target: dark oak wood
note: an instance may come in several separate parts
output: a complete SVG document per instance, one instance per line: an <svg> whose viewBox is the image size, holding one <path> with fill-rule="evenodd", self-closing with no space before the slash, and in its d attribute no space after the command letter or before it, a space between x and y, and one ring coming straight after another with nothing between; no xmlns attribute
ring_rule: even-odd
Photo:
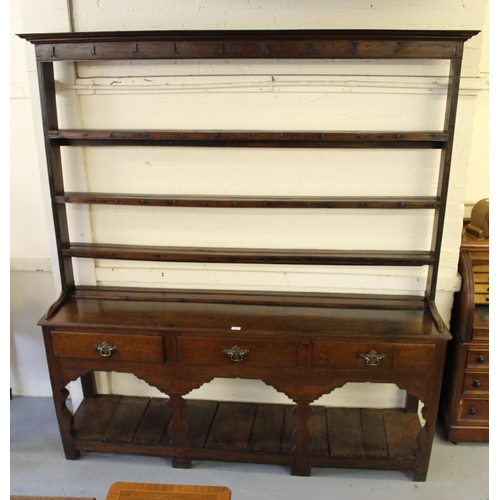
<svg viewBox="0 0 500 500"><path fill-rule="evenodd" d="M57 60L136 59L207 59L229 58L234 59L289 58L312 59L316 58L353 59L462 59L463 43L478 31L456 31L378 30L232 30L216 31L204 30L198 31L157 31L24 34L20 36L36 45L37 60L53 61Z"/></svg>
<svg viewBox="0 0 500 500"><path fill-rule="evenodd" d="M190 400L186 400L186 407L183 412L184 418L188 426L188 434L189 446L193 448L204 448L208 437L215 414L217 411L219 402L215 401L202 401L188 399Z"/></svg>
<svg viewBox="0 0 500 500"><path fill-rule="evenodd" d="M391 429L391 432L387 432L387 445L390 458L395 459L403 459L417 453L415 446L415 436L420 430L420 422L416 419L414 414L405 413L404 411L384 410L383 415L385 429Z"/></svg>
<svg viewBox="0 0 500 500"><path fill-rule="evenodd" d="M375 133L365 132L347 133L335 132L275 132L181 131L146 131L52 130L46 135L53 144L60 146L127 146L131 145L142 146L226 147L317 148L412 148L443 149L448 141L448 133L429 132L425 133L387 133L379 132Z"/></svg>
<svg viewBox="0 0 500 500"><path fill-rule="evenodd" d="M462 278L461 290L455 294L451 324L452 340L449 344L446 361L446 370L443 384L440 413L447 439L453 442L489 442L489 239L477 240L463 232L459 265L459 272Z"/></svg>
<svg viewBox="0 0 500 500"><path fill-rule="evenodd" d="M448 133L449 137L446 147L442 149L441 156L440 167L438 177L438 191L442 200L446 200L447 198L451 168L452 150L459 94L461 66L462 62L461 59L450 61L449 76L444 124L444 131ZM442 243L442 236L444 228L446 202L440 208L436 210L433 229L431 247L436 251L437 260L428 274L426 294L431 302L435 302L438 273L439 261Z"/></svg>
<svg viewBox="0 0 500 500"><path fill-rule="evenodd" d="M307 425L308 429L311 434L311 438L309 447L310 451L313 455L323 455L327 456L329 453L328 439L326 415L326 408L322 406L312 406L313 414L308 418Z"/></svg>
<svg viewBox="0 0 500 500"><path fill-rule="evenodd" d="M365 453L360 410L355 408L330 408L327 410L328 420L328 428L330 443L329 443L331 456L359 459L365 458ZM341 425L345 422L350 423L346 426Z"/></svg>
<svg viewBox="0 0 500 500"><path fill-rule="evenodd" d="M170 422L171 415L171 411L167 406L167 400L162 398L154 398L149 401L138 426L132 441L134 444L150 446L157 446L162 444L162 439L166 433L166 429Z"/></svg>
<svg viewBox="0 0 500 500"><path fill-rule="evenodd" d="M44 138L49 186L52 198L52 207L54 230L56 236L59 268L61 275L62 294L70 287L75 285L72 258L62 256L60 251L61 245L69 244L70 240L67 213L65 207L55 204L53 196L64 192L64 186L60 146L51 144L48 133L50 129L58 127L58 119L54 71L53 63L38 63L37 67L42 113L42 122L44 133Z"/></svg>
<svg viewBox="0 0 500 500"><path fill-rule="evenodd" d="M427 251L386 251L356 250L272 249L263 249L259 248L247 249L238 248L162 247L127 245L73 243L68 246L64 246L61 250L62 255L71 257L152 261L246 263L277 264L328 265L420 266L425 265L433 265L435 261L434 253Z"/></svg>
<svg viewBox="0 0 500 500"><path fill-rule="evenodd" d="M80 286L71 290L67 297L72 299L105 300L127 300L151 302L178 302L257 305L296 306L319 308L324 307L347 308L352 309L362 308L393 309L428 309L427 302L421 296L413 295L353 294L339 293L301 292L276 292L224 290L164 289L113 287L100 287Z"/></svg>
<svg viewBox="0 0 500 500"><path fill-rule="evenodd" d="M251 438L249 444L249 450L258 452L269 453L280 453L282 442L282 432L285 415L284 406L269 404L259 404L256 409Z"/></svg>
<svg viewBox="0 0 500 500"><path fill-rule="evenodd" d="M238 31L177 31L26 34L20 37L34 44L37 58L48 173L61 278L61 295L41 320L58 422L66 458L77 459L82 451L140 454L171 458L173 467L189 468L193 459L233 460L291 465L292 475L309 475L313 466L411 470L415 481L426 479L437 415L446 348L450 335L436 307L435 297L446 205L464 43L477 31L357 30L246 30ZM59 130L53 65L59 61L162 60L171 59L295 59L330 59L449 60L450 68L445 116L442 130L381 132L368 131L164 130ZM131 193L86 193L65 191L60 149L64 146L112 146L306 148L420 148L441 150L438 184L435 196L326 197L234 196ZM398 251L172 247L81 243L71 240L66 207L72 203L166 207L221 208L354 209L431 210L435 216L428 250ZM426 292L420 295L340 294L198 290L154 290L141 288L85 287L75 283L72 260L76 257L152 261L365 266L427 266ZM407 392L405 409L329 408L313 405L315 400L350 382L393 383ZM217 377L261 380L294 401L290 405L191 400L186 395ZM483 346L470 348L462 358L466 372L461 418L478 423L488 412L483 397L489 350ZM165 394L166 398L143 398L98 394L93 379L93 371L131 373ZM74 414L67 409L67 383L81 378L86 398ZM485 330L474 326L474 339L485 339ZM418 416L418 402L422 402L423 427Z"/></svg>
<svg viewBox="0 0 500 500"><path fill-rule="evenodd" d="M302 412L293 413L291 409L265 405L183 401L178 396L174 405L144 398L143 403L118 396L101 396L85 399L71 424L71 439L76 451L101 451L149 454L172 457L178 466L186 466L195 458L260 461L290 464L296 474L304 474L313 466L340 465L347 452L333 452L353 427L352 411L345 409L340 423L331 418L332 412L316 408L311 412L308 405L320 396L350 381L394 382L429 405L435 397L435 378L440 378L444 349L448 336L439 333L427 308L408 307L399 309L378 309L369 303L355 310L344 306L310 307L306 304L281 306L273 304L211 303L206 293L208 302L160 301L72 298L48 320L41 320L47 339L49 359L57 360L62 386L89 371L129 371L166 394L174 395L178 390L185 394L216 377L258 378L302 404ZM362 422L361 443L373 451L363 454L357 463L348 461L349 467L416 468L418 461L407 457L393 461L389 453L383 461L378 447L388 448L401 440L396 437L382 437L381 412L370 418L370 411ZM135 331L144 333L136 336L137 353L142 352L144 339L161 337L164 352L160 354L153 348L154 358L163 362L143 362L140 353L136 359L118 358L121 341L129 342ZM88 343L88 354L82 351L81 337L111 338L119 349L109 357L96 357L92 342ZM358 356L374 348L387 356L379 366L370 367ZM223 351L236 345L250 350L249 356L238 363L231 362ZM58 332L63 332L66 344L71 345L68 335L74 335L76 351L60 349ZM311 338L312 356L298 356L303 337ZM399 431L416 444L419 426L403 432L401 422ZM399 411L402 419L418 420L418 414ZM236 335L230 331L235 323L242 328ZM299 421L303 427L302 435L296 432ZM175 411L178 416L175 424L170 416ZM351 449L356 441L353 436L348 445ZM232 431L240 437L235 442ZM347 459L354 460L352 454L347 453Z"/></svg>
<svg viewBox="0 0 500 500"><path fill-rule="evenodd" d="M239 208L280 208L295 209L302 208L321 209L325 208L338 209L350 209L354 208L367 209L434 209L441 206L441 201L436 197L382 197L378 198L356 197L260 197L234 196L204 196L200 195L186 196L160 196L150 195L71 192L67 192L63 195L54 198L55 203L69 203L92 204L179 207Z"/></svg>
<svg viewBox="0 0 500 500"><path fill-rule="evenodd" d="M398 340L404 345L419 339L424 346L435 341L448 338L448 334L441 334L435 325L429 312L422 302L403 300L401 305L397 305L397 300L388 300L386 308L379 308L376 301L358 299L358 303L352 307L342 302L337 305L333 299L326 305L317 307L307 303L281 303L278 296L276 301L249 303L242 301L219 301L210 298L210 293L205 293L206 300L191 301L187 298L183 300L158 301L136 300L131 295L126 301L112 297L98 299L77 297L71 298L49 319L40 319L39 324L50 329L51 353L57 354L59 332L73 336L78 355L74 356L69 348L64 351L66 361L81 359L91 361L101 361L103 357L99 356L92 342L86 342L88 352L83 354L82 337L111 338L119 348L122 342L126 345L135 337L139 356L134 358L133 349L127 349L127 356L118 356L119 349L105 360L112 362L116 361L141 363L147 366L152 362L143 363L144 339L153 339L156 346L163 345L163 352L154 351L150 354L157 364L160 359L175 361L185 355L187 360L195 364L198 360L203 361L203 349L182 353L183 342L192 347L196 347L196 340L219 343L221 338L245 338L257 344L262 337L268 340L281 341L278 346L287 348L291 341L299 350L300 340L312 333L311 342L316 344L314 360L318 364L327 367L334 365L334 350L340 346L348 352L343 336L352 336L365 347L367 342L389 344L399 357L399 366L404 366L408 355L393 341ZM269 362L283 364L288 362L273 360L282 356L282 349L277 349L266 355ZM176 353L174 359L169 349L175 348L162 331L182 336L175 340ZM418 347L419 355L427 354L427 348ZM340 361L347 369L352 366L348 360ZM212 360L209 349L204 364ZM232 326L239 326L242 330L232 331ZM410 367L418 366L418 361L414 361ZM387 360L394 367L395 360Z"/></svg>
<svg viewBox="0 0 500 500"><path fill-rule="evenodd" d="M213 449L218 449L236 451L246 451L249 446L257 405L253 403L241 403L221 402L218 406L205 447Z"/></svg>
<svg viewBox="0 0 500 500"><path fill-rule="evenodd" d="M135 435L137 429L135 424L144 414L146 407L149 402L147 399L134 397L123 397L119 406L114 413L103 435L102 440L107 441L130 443Z"/></svg>
<svg viewBox="0 0 500 500"><path fill-rule="evenodd" d="M74 332L67 333L63 331L53 333L54 354L59 357L99 359L101 355L96 347L106 341L116 348L116 353L113 351L114 358L125 361L134 361L154 363L161 363L164 361L163 352L163 340L161 336L141 335L139 331L134 335L121 334L115 335L109 334L104 336L103 334L81 333L75 336Z"/></svg>
<svg viewBox="0 0 500 500"><path fill-rule="evenodd" d="M418 416L396 409L327 408L313 405L311 422L307 425L311 435L311 443L309 460L311 464L325 464L330 459L340 458L355 459L360 458L382 462L393 461L393 466L416 460L417 450L416 434L421 428ZM288 463L293 457L294 446L290 446L290 431L296 426L292 418L294 409L293 405L238 403L190 400L188 405L193 411L189 414L201 422L207 436L200 440L193 440L188 454L191 458L213 455L216 450L232 451L234 456L243 461L246 454L255 457L257 453L274 455L278 463ZM82 450L99 446L102 451L117 449L124 442L140 446L139 439L125 441L119 434L114 440L105 438L110 432L91 436L77 426L77 439ZM148 408L144 415L139 412L129 416L130 429L137 429L137 434L146 432L147 421L158 436L160 427L167 429L168 419L156 422L146 417L152 404L160 404L158 400L143 398L142 406ZM160 443L155 440L154 446L157 455L171 457L176 451L167 440ZM124 397L113 415L108 416L110 426L116 418L116 413L125 414L130 406ZM82 422L79 413L87 411L87 401L77 412L77 422ZM100 396L98 400L103 405L109 396ZM263 425L269 416L272 425Z"/></svg>

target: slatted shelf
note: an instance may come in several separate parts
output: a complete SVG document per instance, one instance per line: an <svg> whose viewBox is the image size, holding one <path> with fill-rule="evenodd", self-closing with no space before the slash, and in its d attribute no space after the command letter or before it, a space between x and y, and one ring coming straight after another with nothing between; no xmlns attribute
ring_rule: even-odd
<svg viewBox="0 0 500 500"><path fill-rule="evenodd" d="M433 253L428 251L375 251L327 250L263 249L180 247L157 247L132 245L91 244L89 243L73 243L61 248L62 256L71 257L151 261L200 262L283 264L324 265L420 266L425 265L433 265L436 259Z"/></svg>
<svg viewBox="0 0 500 500"><path fill-rule="evenodd" d="M290 463L294 448L293 436L297 423L293 405L195 400L187 399L182 418L188 426L188 453L192 458L209 456L212 451L224 451L231 454L231 459L249 460L248 455L268 454L272 463ZM312 464L327 465L331 460L346 459L385 461L387 468L397 468L398 461L404 469L409 462L415 460L417 452L417 435L421 428L418 416L401 409L368 409L313 406L313 413L308 420L308 428L311 434L310 453ZM74 415L77 447L82 450L95 451L131 450L140 447L144 454L171 456L173 452L168 430L172 417L167 398L152 398L109 395L100 395L95 398L84 400Z"/></svg>

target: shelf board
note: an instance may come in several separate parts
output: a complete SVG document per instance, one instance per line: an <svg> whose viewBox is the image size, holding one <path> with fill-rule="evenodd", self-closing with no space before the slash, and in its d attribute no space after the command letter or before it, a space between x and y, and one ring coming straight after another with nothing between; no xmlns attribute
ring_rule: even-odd
<svg viewBox="0 0 500 500"><path fill-rule="evenodd" d="M364 309L407 310L411 309L420 310L426 309L427 305L424 296L414 295L325 293L319 292L261 291L223 290L201 289L157 289L138 287L76 286L69 291L68 296L77 299L113 301L127 301L163 303L172 302L213 304L254 305L297 307Z"/></svg>
<svg viewBox="0 0 500 500"><path fill-rule="evenodd" d="M222 402L187 399L182 416L188 427L188 447L184 452L192 458L252 461L252 455L259 461L263 459L271 463L292 464L294 453L293 433L298 423L293 412L294 405ZM309 419L311 432L310 453L311 463L318 466L330 466L338 460L352 460L352 466L365 467L365 461L385 462L388 469L410 469L414 464L417 454L417 435L421 428L418 415L397 409L334 408L315 406ZM85 399L76 412L74 421L77 448L84 451L99 451L136 453L139 448L143 454L157 456L175 456L177 451L172 446L168 430L173 415L167 404L168 399L101 395L93 399ZM93 415L100 415L99 419L92 418Z"/></svg>
<svg viewBox="0 0 500 500"><path fill-rule="evenodd" d="M405 266L414 266L431 265L435 263L436 259L433 252L427 251L375 251L292 249L262 249L179 247L157 247L132 245L93 244L85 243L74 243L62 248L61 252L63 256L72 257L129 260L183 262L226 263L294 264L313 265Z"/></svg>
<svg viewBox="0 0 500 500"><path fill-rule="evenodd" d="M448 134L444 132L286 132L216 131L163 131L97 130L58 130L48 130L47 136L52 142L62 146L175 146L198 147L242 147L307 148L416 148L439 149L446 147L448 140Z"/></svg>
<svg viewBox="0 0 500 500"><path fill-rule="evenodd" d="M210 196L198 195L160 195L108 193L68 192L53 199L57 203L69 203L92 204L178 207L240 208L283 208L292 209L303 208L322 209L326 208L337 209L393 209L397 208L406 209L436 209L442 206L439 197L324 197L312 196L308 197L276 196L267 197L255 196L226 196L214 195Z"/></svg>
<svg viewBox="0 0 500 500"><path fill-rule="evenodd" d="M447 339L451 338L445 329L440 329L441 319L433 312L433 304L424 295L360 294L279 291L253 291L231 290L147 288L141 287L92 287L78 286L68 288L50 308L38 324L42 326L87 328L99 326L103 328L161 330L178 332L202 332L206 335L217 335L228 330L228 325L239 325L247 331L255 332L255 336L289 336L300 338L312 332L319 338L352 338L352 332L356 332L356 338L372 339L378 335L386 340L393 339Z"/></svg>

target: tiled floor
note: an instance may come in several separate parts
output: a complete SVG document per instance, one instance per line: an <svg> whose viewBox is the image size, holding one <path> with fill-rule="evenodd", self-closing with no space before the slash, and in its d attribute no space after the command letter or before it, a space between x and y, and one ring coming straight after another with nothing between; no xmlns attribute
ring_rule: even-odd
<svg viewBox="0 0 500 500"><path fill-rule="evenodd" d="M194 462L192 469L173 469L168 460L162 458L90 453L83 454L78 461L69 461L64 458L52 401L48 398L15 397L11 401L10 493L30 495L85 496L104 500L110 485L117 481L228 486L232 492L232 500L321 500L325 499L344 500L421 500L485 500L489 498L489 444L454 444L445 442L439 431L435 438L427 482L412 482L408 473L402 472L314 468L311 477L290 476L288 467L281 466L215 462Z"/></svg>

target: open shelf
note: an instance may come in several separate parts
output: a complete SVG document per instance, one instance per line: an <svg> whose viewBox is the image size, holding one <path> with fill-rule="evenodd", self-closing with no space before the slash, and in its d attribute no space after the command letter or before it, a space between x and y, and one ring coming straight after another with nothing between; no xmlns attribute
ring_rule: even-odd
<svg viewBox="0 0 500 500"><path fill-rule="evenodd" d="M52 142L64 146L182 146L205 147L238 147L335 148L414 148L440 149L444 147L449 139L449 134L442 132L392 132L388 133L378 132L355 132L351 133L317 132L243 132L213 131L136 131L118 130L114 131L106 130L49 130L47 136Z"/></svg>
<svg viewBox="0 0 500 500"><path fill-rule="evenodd" d="M274 196L270 197L250 196L208 196L198 195L194 196L178 195L153 195L71 192L67 192L62 195L55 196L54 201L58 203L71 203L117 205L181 207L232 208L278 208L295 209L299 208L322 209L391 209L395 208L406 209L435 209L442 205L438 197L323 197L284 197Z"/></svg>
<svg viewBox="0 0 500 500"><path fill-rule="evenodd" d="M293 462L293 434L297 425L293 405L226 402L187 399L182 418L188 426L189 458L217 458L217 452L224 452L232 460L248 462L264 460L268 463L289 464ZM379 468L408 470L415 461L417 450L417 435L421 428L418 416L403 409L369 409L314 406L308 427L311 433L310 458L312 465L323 466L342 463L347 467L356 466L363 467L363 461L376 462ZM173 415L167 405L168 399L101 395L94 399L85 399L76 412L74 422L76 445L81 451L91 451L137 453L169 457L174 455L168 429Z"/></svg>
<svg viewBox="0 0 500 500"><path fill-rule="evenodd" d="M124 245L73 243L67 247L63 247L61 251L63 256L90 258L138 260L149 261L202 262L245 263L280 264L325 265L349 265L412 266L431 265L435 263L435 258L432 252L420 251L384 251L320 250L266 249L175 247L157 247L134 245Z"/></svg>

